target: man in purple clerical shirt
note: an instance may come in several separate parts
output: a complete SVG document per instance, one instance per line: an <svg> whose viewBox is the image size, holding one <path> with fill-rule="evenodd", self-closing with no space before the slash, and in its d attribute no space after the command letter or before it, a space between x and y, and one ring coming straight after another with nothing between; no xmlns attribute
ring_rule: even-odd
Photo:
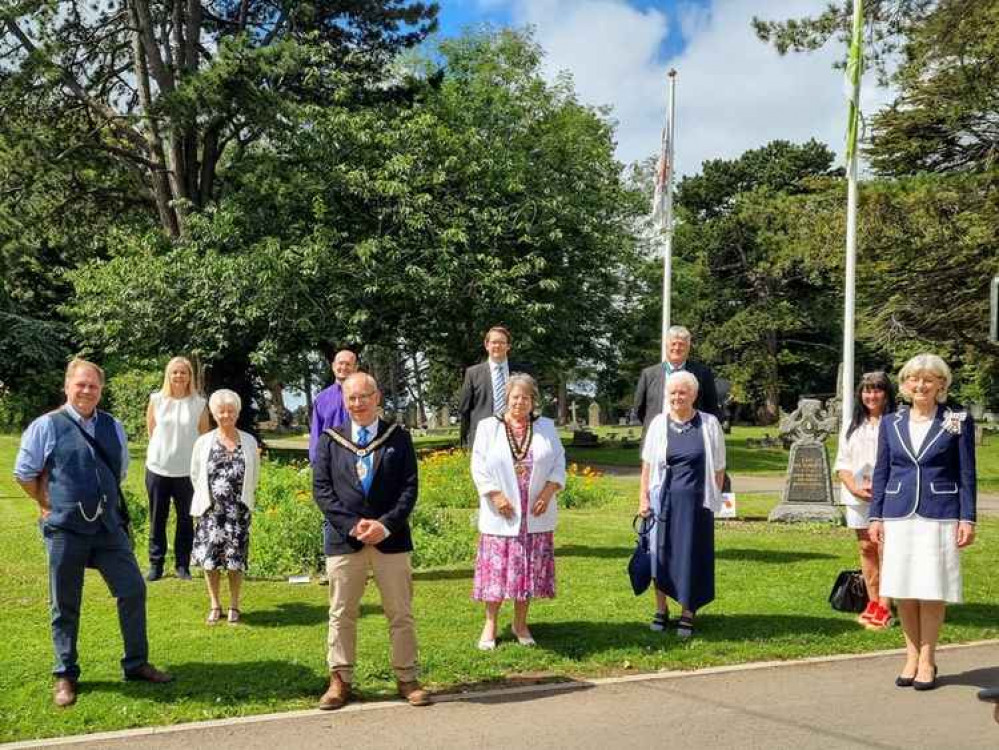
<svg viewBox="0 0 999 750"><path fill-rule="evenodd" d="M336 353L331 366L335 379L334 383L321 391L315 398L310 425L309 454L310 464L314 467L316 463L320 437L326 429L335 428L350 421L343 396L342 383L358 370L358 358L356 353L348 349L342 349ZM330 531L328 523L324 518L324 544L329 537ZM328 581L325 573L320 573L319 585L327 585Z"/></svg>
<svg viewBox="0 0 999 750"><path fill-rule="evenodd" d="M349 418L343 398L342 384L345 379L358 370L358 359L356 354L347 348L337 352L332 363L332 369L335 379L334 383L320 392L315 398L310 427L309 452L310 464L315 465L320 436L325 429L337 427L347 422Z"/></svg>

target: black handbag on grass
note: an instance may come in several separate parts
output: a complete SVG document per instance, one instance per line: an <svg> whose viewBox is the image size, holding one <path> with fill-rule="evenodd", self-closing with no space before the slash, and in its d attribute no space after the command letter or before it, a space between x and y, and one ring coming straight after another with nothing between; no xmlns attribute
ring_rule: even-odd
<svg viewBox="0 0 999 750"><path fill-rule="evenodd" d="M829 595L828 600L834 610L843 612L860 613L864 611L869 601L866 586L860 570L846 570L840 572Z"/></svg>

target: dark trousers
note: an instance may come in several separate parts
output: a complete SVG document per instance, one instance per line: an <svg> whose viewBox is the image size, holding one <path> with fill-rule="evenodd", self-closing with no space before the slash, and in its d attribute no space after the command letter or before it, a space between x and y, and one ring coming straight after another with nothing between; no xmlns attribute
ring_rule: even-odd
<svg viewBox="0 0 999 750"><path fill-rule="evenodd" d="M176 526L174 538L174 552L176 567L189 568L193 541L193 521L190 512L194 489L189 477L167 477L156 474L147 469L145 476L147 493L149 498L149 561L154 566L162 568L167 554L167 527L172 499L176 514Z"/></svg>
<svg viewBox="0 0 999 750"><path fill-rule="evenodd" d="M77 642L85 569L91 566L99 571L117 602L119 624L124 644L124 656L120 664L127 674L148 661L148 647L146 631L146 587L127 535L121 525L112 531L103 528L94 535L80 534L49 526L43 522L41 526L48 557L52 637L55 654L54 675L75 680L79 677Z"/></svg>

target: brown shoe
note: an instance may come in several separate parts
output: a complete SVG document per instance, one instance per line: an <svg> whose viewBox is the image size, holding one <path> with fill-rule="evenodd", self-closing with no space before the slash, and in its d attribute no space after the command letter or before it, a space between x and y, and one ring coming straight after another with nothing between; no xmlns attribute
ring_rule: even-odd
<svg viewBox="0 0 999 750"><path fill-rule="evenodd" d="M172 676L155 668L152 664L146 663L124 675L125 681L143 681L158 684L167 683L173 680Z"/></svg>
<svg viewBox="0 0 999 750"><path fill-rule="evenodd" d="M351 688L349 683L344 682L338 673L331 673L328 689L321 697L318 704L319 710L335 710L341 708L349 701Z"/></svg>
<svg viewBox="0 0 999 750"><path fill-rule="evenodd" d="M431 704L430 694L420 686L419 682L414 680L409 682L398 682L397 684L399 695L404 699L412 706L426 706Z"/></svg>
<svg viewBox="0 0 999 750"><path fill-rule="evenodd" d="M67 707L72 705L76 702L77 696L77 688L76 681L68 678L61 677L56 679L53 688L53 698L54 704L58 707Z"/></svg>

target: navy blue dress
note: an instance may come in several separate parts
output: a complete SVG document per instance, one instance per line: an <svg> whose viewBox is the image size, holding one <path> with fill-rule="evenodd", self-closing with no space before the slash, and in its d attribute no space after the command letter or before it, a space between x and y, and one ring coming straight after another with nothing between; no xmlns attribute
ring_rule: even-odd
<svg viewBox="0 0 999 750"><path fill-rule="evenodd" d="M715 599L714 564L714 538L713 513L704 507L705 451L700 413L689 422L680 424L668 419L668 440L667 469L660 500L661 512L657 520L657 546L654 573L657 588L681 604L684 608L695 612Z"/></svg>

